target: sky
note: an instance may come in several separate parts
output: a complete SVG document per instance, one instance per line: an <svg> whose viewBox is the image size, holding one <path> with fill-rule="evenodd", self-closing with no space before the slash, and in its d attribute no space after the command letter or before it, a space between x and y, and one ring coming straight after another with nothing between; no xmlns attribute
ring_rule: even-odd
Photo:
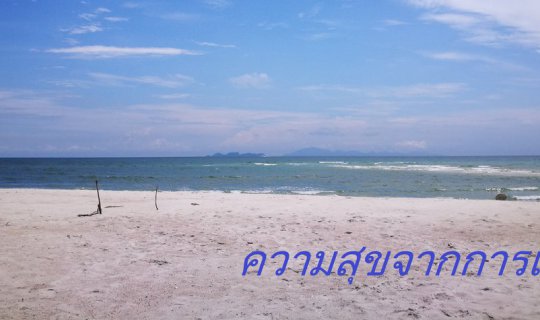
<svg viewBox="0 0 540 320"><path fill-rule="evenodd" d="M125 156L198 156L222 152L258 152L278 156L309 147L370 153L449 155L540 155L540 2L535 0L501 0L479 1L458 0L318 1L209 0L177 1L110 1L3 0L0 5L0 157Z"/></svg>

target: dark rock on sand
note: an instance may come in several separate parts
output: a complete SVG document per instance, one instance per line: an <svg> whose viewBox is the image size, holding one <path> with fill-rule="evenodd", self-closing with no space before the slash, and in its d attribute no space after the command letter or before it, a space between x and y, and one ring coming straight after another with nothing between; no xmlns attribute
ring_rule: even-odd
<svg viewBox="0 0 540 320"><path fill-rule="evenodd" d="M495 200L507 200L507 198L508 198L506 194L502 193L500 193L496 195Z"/></svg>

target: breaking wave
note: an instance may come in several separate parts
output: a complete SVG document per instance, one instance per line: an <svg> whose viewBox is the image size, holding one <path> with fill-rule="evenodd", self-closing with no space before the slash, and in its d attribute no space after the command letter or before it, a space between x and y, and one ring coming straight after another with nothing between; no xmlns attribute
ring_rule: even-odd
<svg viewBox="0 0 540 320"><path fill-rule="evenodd" d="M494 167L486 165L472 166L462 166L440 165L407 164L400 165L390 164L374 163L376 164L366 165L336 164L330 166L332 167L348 169L367 170L405 171L435 172L448 173L473 174L486 175L520 176L533 176L540 177L540 172L528 170L513 169L498 167Z"/></svg>
<svg viewBox="0 0 540 320"><path fill-rule="evenodd" d="M512 198L516 200L531 201L540 201L540 195L530 195L528 196L513 196Z"/></svg>

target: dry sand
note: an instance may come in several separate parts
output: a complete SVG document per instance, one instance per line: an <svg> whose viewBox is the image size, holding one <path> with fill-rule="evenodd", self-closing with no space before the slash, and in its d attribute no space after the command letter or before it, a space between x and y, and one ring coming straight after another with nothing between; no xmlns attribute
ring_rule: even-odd
<svg viewBox="0 0 540 320"><path fill-rule="evenodd" d="M94 211L97 203L94 191L0 189L0 319L262 319L397 319L410 318L433 319L459 318L476 319L540 319L540 276L532 277L529 270L522 278L515 275L515 267L509 262L505 276L497 277L498 265L487 263L482 276L450 276L448 271L440 277L423 275L424 265L414 266L408 276L400 277L390 264L383 277L357 276L352 285L338 275L301 277L297 272L302 267L291 258L291 267L281 278L272 274L278 265L269 259L260 278L252 271L245 277L241 276L245 255L258 248L269 254L281 249L294 253L302 250L345 251L367 246L368 250L410 250L417 254L425 250L433 250L439 254L454 248L463 254L481 249L490 254L502 248L512 254L520 250L540 251L540 203L437 199L417 199L353 198L334 196L231 194L215 192L160 192L158 196L159 211L155 210L153 192L102 191L103 215L77 218L77 214Z"/></svg>

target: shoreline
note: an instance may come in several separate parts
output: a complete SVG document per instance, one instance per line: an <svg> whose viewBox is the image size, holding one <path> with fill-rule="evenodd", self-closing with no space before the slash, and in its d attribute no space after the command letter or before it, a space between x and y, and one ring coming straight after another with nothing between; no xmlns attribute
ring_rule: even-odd
<svg viewBox="0 0 540 320"><path fill-rule="evenodd" d="M440 277L423 275L424 265L414 265L410 275L400 276L390 271L379 277L359 276L349 285L347 279L333 274L329 276L300 276L300 264L291 262L285 274L279 277L273 274L278 265L269 259L264 273L258 278L252 270L242 277L245 256L256 249L270 254L283 249L293 254L300 251L348 251L365 245L370 250L410 250L416 254L429 249L439 253L456 250L463 254L481 249L490 255L499 249L512 254L521 250L540 251L540 206L539 202L414 198L387 198L206 192L158 192L159 211L154 208L154 193L150 191L105 191L100 193L104 213L88 217L76 216L96 210L97 198L95 190L19 189L0 189L0 319L36 318L146 318L150 319L207 318L291 319L298 318L431 318L540 318L540 280L529 272L517 277L513 264L504 276L497 276L498 265L487 262L482 276L450 276L451 266L445 267ZM531 256L529 266L535 261Z"/></svg>
<svg viewBox="0 0 540 320"><path fill-rule="evenodd" d="M305 196L328 197L356 198L363 199L386 199L417 200L421 199L430 200L450 200L483 201L511 202L528 203L540 203L540 198L528 199L518 199L509 196L507 200L500 200L481 198L464 198L442 197L430 197L384 196L352 195L345 194L333 193L330 191L322 191L318 193L286 192L263 192L235 190L228 191L222 190L163 190L159 189L158 194L176 193L195 194L199 193L203 194L207 193L226 194L259 195L293 196ZM37 192L41 191L74 192L96 192L96 188L78 189L54 188L19 188L1 187L0 185L0 192L12 190L18 192L33 191ZM99 192L106 192L119 193L123 192L146 193L155 193L155 189L141 190L129 190L103 189L100 187Z"/></svg>

